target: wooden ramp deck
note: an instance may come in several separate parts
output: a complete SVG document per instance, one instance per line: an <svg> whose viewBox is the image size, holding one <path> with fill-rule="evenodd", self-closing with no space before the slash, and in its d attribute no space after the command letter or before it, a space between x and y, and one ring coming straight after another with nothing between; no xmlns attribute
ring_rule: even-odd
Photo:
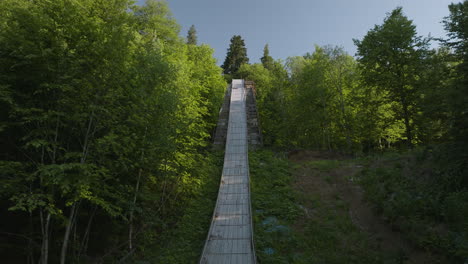
<svg viewBox="0 0 468 264"><path fill-rule="evenodd" d="M246 92L243 80L232 80L232 86L228 126L223 172L222 176L217 200L209 232L200 261L201 264L245 264L256 263L253 238L249 176L248 153L248 144L245 96Z"/></svg>

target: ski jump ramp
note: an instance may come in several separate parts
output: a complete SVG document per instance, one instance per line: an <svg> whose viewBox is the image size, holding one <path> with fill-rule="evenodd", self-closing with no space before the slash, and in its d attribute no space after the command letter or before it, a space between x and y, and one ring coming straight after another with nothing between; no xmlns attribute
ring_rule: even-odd
<svg viewBox="0 0 468 264"><path fill-rule="evenodd" d="M228 126L223 170L216 204L210 228L199 264L250 264L256 263L255 253L253 239L253 229L251 208L250 189L248 155L248 141L246 107L246 92L244 80L234 79L232 83Z"/></svg>

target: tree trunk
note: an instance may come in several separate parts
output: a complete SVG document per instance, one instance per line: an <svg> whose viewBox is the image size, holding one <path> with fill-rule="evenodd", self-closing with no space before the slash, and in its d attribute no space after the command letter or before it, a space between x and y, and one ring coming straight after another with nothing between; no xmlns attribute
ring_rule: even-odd
<svg viewBox="0 0 468 264"><path fill-rule="evenodd" d="M55 130L54 143L52 155L52 163L55 164L56 162L57 147L58 137L58 133L60 122L60 118L57 118L56 126Z"/></svg>
<svg viewBox="0 0 468 264"><path fill-rule="evenodd" d="M74 220L76 212L77 205L74 203L71 208L71 210L69 220L67 224L65 232L62 246L61 251L60 264L65 264L66 257L68 244L70 236L71 230Z"/></svg>
<svg viewBox="0 0 468 264"><path fill-rule="evenodd" d="M410 122L410 118L409 113L408 106L405 99L406 98L402 98L402 103L404 119L406 136L407 138L407 144L409 148L412 148L412 131Z"/></svg>
<svg viewBox="0 0 468 264"><path fill-rule="evenodd" d="M129 231L128 238L129 250L132 250L133 248L132 237L133 239L133 222L134 208L132 208L130 212L129 223ZM134 196L133 201L133 207L137 206L136 205L137 197L139 190L140 182L142 173L142 169L140 169L138 175L137 183L136 183Z"/></svg>
<svg viewBox="0 0 468 264"><path fill-rule="evenodd" d="M89 239L90 229L91 228L93 219L97 210L97 206L95 205L92 211L92 213L88 221L88 223L79 249L77 258L79 259L81 256L81 255L86 253Z"/></svg>
<svg viewBox="0 0 468 264"><path fill-rule="evenodd" d="M89 143L91 131L92 125L93 123L94 111L93 111L90 116L89 122L88 123L87 132L86 132L84 141L83 145L82 154L81 158L80 163L85 163L88 153Z"/></svg>
<svg viewBox="0 0 468 264"><path fill-rule="evenodd" d="M33 216L32 212L29 212L28 234L29 240L28 238L27 252L28 256L27 257L27 263L29 264L33 264L34 262L34 256L33 233L34 233L33 226Z"/></svg>
<svg viewBox="0 0 468 264"><path fill-rule="evenodd" d="M65 264L66 257L67 253L68 244L70 237L71 229L73 225L76 214L77 208L77 204L78 203L74 202L71 208L69 220L67 224L62 245L60 259L60 264ZM91 130L93 123L94 114L94 110L93 110L90 115L83 145L81 158L79 163L83 164L87 161L86 160L88 154L89 142L90 138Z"/></svg>
<svg viewBox="0 0 468 264"><path fill-rule="evenodd" d="M46 264L48 263L49 243L49 230L51 215L48 211L46 218L47 219L44 219L42 210L40 211L41 227L42 235L41 256L41 264Z"/></svg>
<svg viewBox="0 0 468 264"><path fill-rule="evenodd" d="M141 168L140 167L138 174L137 182L136 183L134 196L133 201L133 208L131 208L129 220L129 232L128 239L129 249L132 250L133 248L133 227L134 207L136 206L137 198L140 187L141 178L143 169ZM145 132L143 138L143 143L145 142L148 128L149 127L145 126ZM144 161L143 160L144 154L144 148L142 148L141 151L140 162Z"/></svg>
<svg viewBox="0 0 468 264"><path fill-rule="evenodd" d="M340 99L340 107L342 118L342 127L345 134L347 147L347 152L351 154L351 140L350 131L347 120L346 115L344 97L342 84L341 77L342 79L341 68L340 70L338 87Z"/></svg>

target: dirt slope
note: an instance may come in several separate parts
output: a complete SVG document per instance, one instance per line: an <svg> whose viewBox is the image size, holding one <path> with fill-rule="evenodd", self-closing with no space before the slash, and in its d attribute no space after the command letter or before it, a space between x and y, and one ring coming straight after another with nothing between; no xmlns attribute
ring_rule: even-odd
<svg viewBox="0 0 468 264"><path fill-rule="evenodd" d="M362 168L357 162L338 154L310 151L297 151L289 154L289 158L295 165L296 169L294 173L294 187L299 193L303 209L305 213L303 218L299 219L294 227L299 232L306 228L308 222L313 221L319 222L327 221L330 213L340 218L351 220L352 224L360 230L368 244L367 250L371 250L381 256L387 256L392 259L389 263L423 264L440 263L446 263L442 258L416 248L405 240L401 233L390 226L380 217L374 213L370 205L365 202L362 189L352 179ZM341 247L359 247L362 251L362 246L354 245L360 241L353 240L343 234ZM319 208L327 208L325 211Z"/></svg>

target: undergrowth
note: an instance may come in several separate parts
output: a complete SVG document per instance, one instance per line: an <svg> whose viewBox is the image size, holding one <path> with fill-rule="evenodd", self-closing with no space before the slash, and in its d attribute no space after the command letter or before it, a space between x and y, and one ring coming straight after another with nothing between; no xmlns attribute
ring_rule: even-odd
<svg viewBox="0 0 468 264"><path fill-rule="evenodd" d="M292 180L290 172L290 164L284 157L278 156L269 151L262 150L249 153L249 160L251 183L252 202L254 226L254 237L257 259L259 263L290 263L294 262L295 256L295 249L299 242L291 229L291 225L301 212L295 201L295 196L292 186Z"/></svg>
<svg viewBox="0 0 468 264"><path fill-rule="evenodd" d="M160 237L152 237L148 233L149 238L146 244L141 245L141 254L130 263L159 263L164 264L168 263L175 264L198 263L207 235L210 226L219 186L219 180L222 174L223 158L223 153L222 151L207 155L204 163L199 165L201 172L198 186L194 186L192 197L183 208L180 208L181 215L174 227L166 230L162 230Z"/></svg>
<svg viewBox="0 0 468 264"><path fill-rule="evenodd" d="M450 146L442 145L435 147L416 149L406 153L400 154L395 153L374 158L370 160L368 166L362 171L359 180L365 191L366 197L374 207L377 213L381 214L392 227L399 230L411 241L420 248L442 254L450 258L452 263L468 263L468 214L467 155L465 150Z"/></svg>
<svg viewBox="0 0 468 264"><path fill-rule="evenodd" d="M327 161L323 160L297 164L290 163L283 155L265 150L249 153L251 177L252 200L254 215L254 237L258 263L337 263L373 263L399 263L397 262L381 262L382 256L371 247L365 234L355 227L347 212L348 204L337 196L331 201L327 201L315 193L302 193L295 190L294 185L294 171L306 166L325 172L341 165L339 161ZM307 212L305 207L300 204L313 204L313 212ZM313 217L308 215L313 213Z"/></svg>

